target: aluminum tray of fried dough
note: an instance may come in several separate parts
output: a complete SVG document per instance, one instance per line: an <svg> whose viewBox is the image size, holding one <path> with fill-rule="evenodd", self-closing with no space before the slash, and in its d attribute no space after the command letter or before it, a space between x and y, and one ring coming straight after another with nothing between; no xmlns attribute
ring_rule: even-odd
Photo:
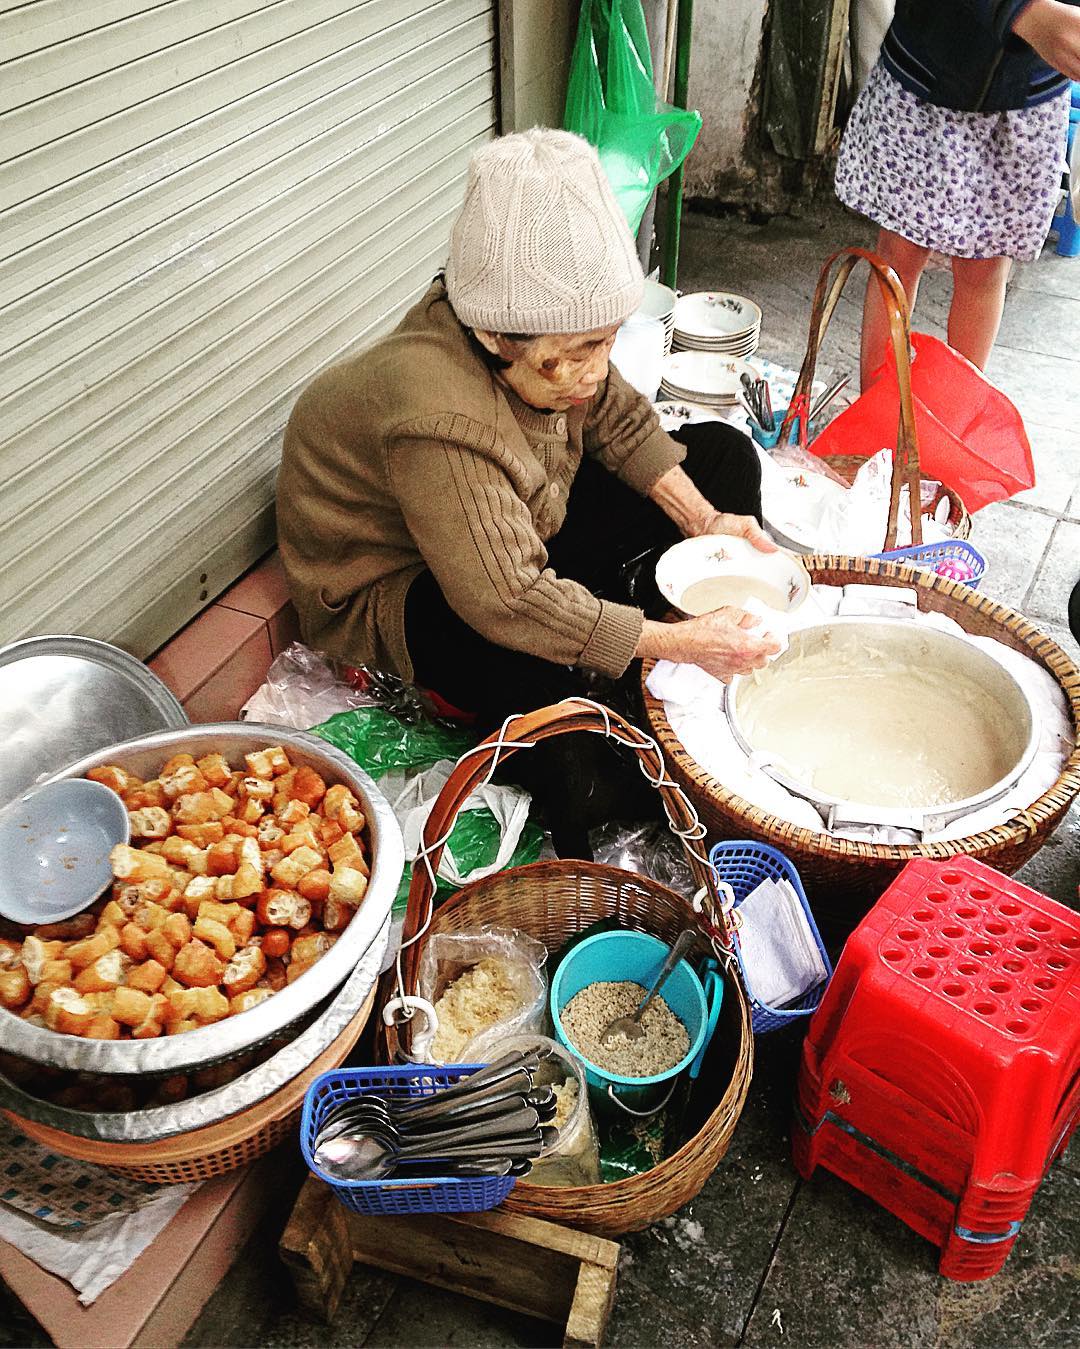
<svg viewBox="0 0 1080 1349"><path fill-rule="evenodd" d="M0 1008L0 1042L6 1052L49 1066L108 1074L166 1074L215 1063L257 1046L292 1025L338 990L384 929L404 869L404 849L400 830L391 808L370 777L350 757L313 734L284 727L251 723L215 723L156 733L101 749L53 775L57 778L80 776L93 767L114 763L146 779L155 776L165 759L184 751L197 757L219 751L232 763L240 763L245 753L281 744L295 765L309 764L330 783L343 782L357 795L366 818L371 854L371 877L358 912L329 951L298 979L256 1007L219 1022L173 1036L142 1040L90 1040L38 1027Z"/></svg>
<svg viewBox="0 0 1080 1349"><path fill-rule="evenodd" d="M34 1095L0 1075L0 1107L16 1115L79 1137L109 1142L148 1143L209 1126L252 1106L285 1086L310 1066L356 1017L378 979L390 929L389 919L327 1009L298 1036L269 1058L225 1084L172 1104L122 1112L91 1112L59 1106Z"/></svg>

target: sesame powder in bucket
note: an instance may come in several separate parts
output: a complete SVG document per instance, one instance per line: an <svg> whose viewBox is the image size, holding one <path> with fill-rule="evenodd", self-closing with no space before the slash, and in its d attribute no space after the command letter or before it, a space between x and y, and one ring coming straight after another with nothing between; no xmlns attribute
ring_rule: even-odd
<svg viewBox="0 0 1080 1349"><path fill-rule="evenodd" d="M598 981L583 988L561 1009L560 1018L569 1039L580 1054L603 1072L622 1077L652 1077L670 1070L688 1054L690 1046L688 1031L661 996L656 996L640 1020L645 1035L636 1041L617 1034L609 1044L602 1043L600 1036L615 1017L633 1014L647 991L633 981Z"/></svg>

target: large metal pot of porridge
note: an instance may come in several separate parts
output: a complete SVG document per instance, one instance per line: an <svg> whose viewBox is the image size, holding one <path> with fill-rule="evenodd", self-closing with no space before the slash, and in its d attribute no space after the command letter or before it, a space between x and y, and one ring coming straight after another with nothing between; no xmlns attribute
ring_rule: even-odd
<svg viewBox="0 0 1080 1349"><path fill-rule="evenodd" d="M1005 666L984 649L957 635L900 619L842 618L792 633L789 649L762 671L733 680L725 692L725 711L734 737L754 763L786 789L815 805L828 829L866 825L893 826L925 835L1005 795L1030 765L1039 741L1039 716L1026 691Z"/></svg>

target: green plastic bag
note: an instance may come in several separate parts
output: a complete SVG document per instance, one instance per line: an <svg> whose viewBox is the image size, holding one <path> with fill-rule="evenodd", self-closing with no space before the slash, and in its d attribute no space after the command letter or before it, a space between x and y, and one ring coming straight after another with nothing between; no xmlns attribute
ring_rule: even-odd
<svg viewBox="0 0 1080 1349"><path fill-rule="evenodd" d="M455 760L476 742L476 737L464 729L452 728L430 721L407 723L380 707L372 706L340 712L312 729L314 733L350 756L376 780L392 769L410 771L427 767L443 758Z"/></svg>
<svg viewBox="0 0 1080 1349"><path fill-rule="evenodd" d="M656 95L648 36L640 0L583 0L571 65L563 127L581 135L596 147L602 164L632 233L636 233L647 205L657 185L681 165L694 144L702 124L700 114L665 103Z"/></svg>
<svg viewBox="0 0 1080 1349"><path fill-rule="evenodd" d="M497 856L500 840L500 826L492 812L485 807L460 812L448 842L461 870L466 873L491 865ZM515 867L538 861L544 833L531 818L525 825L507 867ZM392 910L394 917L401 917L405 911L412 873L407 865L398 889ZM435 903L439 903L458 888L441 876L437 876Z"/></svg>
<svg viewBox="0 0 1080 1349"><path fill-rule="evenodd" d="M442 759L455 760L477 741L475 736L466 730L451 728L427 720L408 724L380 707L365 707L337 714L311 730L322 738L350 756L377 781L394 769L408 774L428 768ZM491 811L485 807L461 811L447 844L463 874L467 875L496 861L501 839L499 822ZM538 860L543 834L531 818L525 825L508 866L517 866ZM403 915L412 872L406 867L393 908L394 917ZM437 902L457 888L440 876L437 882Z"/></svg>

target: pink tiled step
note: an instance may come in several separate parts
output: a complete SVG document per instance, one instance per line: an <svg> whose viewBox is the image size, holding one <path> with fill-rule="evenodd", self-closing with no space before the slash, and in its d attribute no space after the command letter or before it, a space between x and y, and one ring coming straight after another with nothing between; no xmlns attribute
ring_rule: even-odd
<svg viewBox="0 0 1080 1349"><path fill-rule="evenodd" d="M289 599L277 551L263 559L179 632L149 662L150 667L179 698L192 722L228 721L237 719L241 707L260 685L273 658L300 635L296 615Z"/></svg>

